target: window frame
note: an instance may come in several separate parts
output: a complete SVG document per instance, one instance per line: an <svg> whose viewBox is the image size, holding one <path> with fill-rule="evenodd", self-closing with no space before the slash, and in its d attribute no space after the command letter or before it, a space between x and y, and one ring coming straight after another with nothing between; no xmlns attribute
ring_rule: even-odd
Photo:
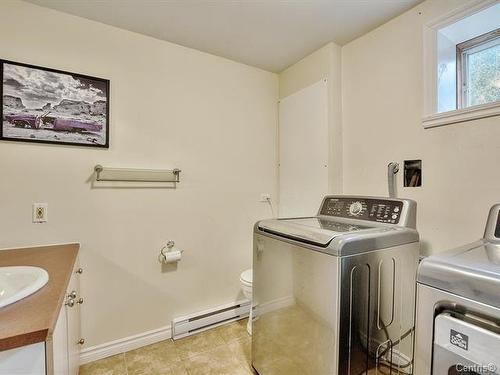
<svg viewBox="0 0 500 375"><path fill-rule="evenodd" d="M469 55L476 53L500 44L500 28L463 42L456 45L456 97L457 109L462 109L472 107L469 103L469 88L468 81L469 83L468 74L469 72L467 63ZM496 101L485 104L495 103L499 101Z"/></svg>
<svg viewBox="0 0 500 375"><path fill-rule="evenodd" d="M423 78L422 92L423 98L422 114L421 121L422 125L425 129L430 128L454 124L490 117L500 116L500 102L495 102L442 112L437 112L438 95L437 88L438 34L441 29L490 7L499 4L500 0L468 0L468 2L449 11L436 18L430 20L423 24L423 64L422 68Z"/></svg>

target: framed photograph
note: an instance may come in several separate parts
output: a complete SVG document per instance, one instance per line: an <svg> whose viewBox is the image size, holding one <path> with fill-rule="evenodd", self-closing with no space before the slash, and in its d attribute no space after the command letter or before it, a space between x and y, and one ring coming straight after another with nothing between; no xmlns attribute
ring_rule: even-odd
<svg viewBox="0 0 500 375"><path fill-rule="evenodd" d="M2 120L2 125L0 129L0 140L35 142L109 148L109 80L52 69L4 60L0 60L0 74L2 78L2 84L0 88L1 100L0 113Z"/></svg>

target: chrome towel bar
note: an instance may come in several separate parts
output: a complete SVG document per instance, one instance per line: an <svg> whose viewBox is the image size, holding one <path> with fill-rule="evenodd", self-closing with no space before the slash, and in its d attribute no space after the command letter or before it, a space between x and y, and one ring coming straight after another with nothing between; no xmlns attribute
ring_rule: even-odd
<svg viewBox="0 0 500 375"><path fill-rule="evenodd" d="M180 174L181 170L176 168L172 170L135 169L129 168L114 168L104 167L100 165L96 165L94 169L96 176L96 181L109 181L132 182L167 182L176 183L180 182Z"/></svg>

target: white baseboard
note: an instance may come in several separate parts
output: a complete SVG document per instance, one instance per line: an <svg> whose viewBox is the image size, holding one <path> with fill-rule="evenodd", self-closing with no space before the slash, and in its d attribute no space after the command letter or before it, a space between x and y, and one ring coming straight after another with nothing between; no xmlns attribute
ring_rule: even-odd
<svg viewBox="0 0 500 375"><path fill-rule="evenodd" d="M116 340L106 343L86 348L81 351L80 356L80 363L81 365L95 361L118 354L139 348L148 345L171 338L172 336L171 325Z"/></svg>
<svg viewBox="0 0 500 375"><path fill-rule="evenodd" d="M86 348L81 351L80 356L80 363L81 365L92 362L132 350L161 341L172 338L172 330L171 325L123 338L106 343ZM287 296L267 303L261 306L259 306L262 312L267 312L283 308L294 304L295 302L293 296ZM228 321L220 323L219 325L230 323ZM239 318L235 318L234 320L241 319Z"/></svg>

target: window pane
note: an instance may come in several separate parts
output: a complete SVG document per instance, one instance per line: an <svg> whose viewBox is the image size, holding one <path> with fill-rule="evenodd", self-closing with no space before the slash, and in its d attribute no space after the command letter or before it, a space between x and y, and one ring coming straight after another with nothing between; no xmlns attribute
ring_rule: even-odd
<svg viewBox="0 0 500 375"><path fill-rule="evenodd" d="M492 47L468 54L467 60L468 72L468 106L477 105L496 101L500 101L500 44L497 44Z"/></svg>

